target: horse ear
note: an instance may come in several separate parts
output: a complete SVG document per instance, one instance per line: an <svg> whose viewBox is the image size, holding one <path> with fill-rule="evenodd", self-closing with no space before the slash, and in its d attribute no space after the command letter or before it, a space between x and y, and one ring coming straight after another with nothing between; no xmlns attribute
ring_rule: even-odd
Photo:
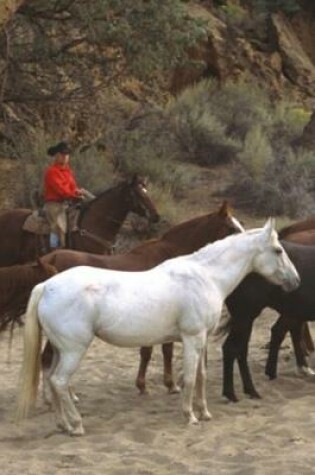
<svg viewBox="0 0 315 475"><path fill-rule="evenodd" d="M137 172L136 174L135 172L132 176L130 183L132 185L134 185L138 183L139 179Z"/></svg>
<svg viewBox="0 0 315 475"><path fill-rule="evenodd" d="M229 205L227 201L225 200L222 204L219 210L218 214L223 217L226 217L230 215L231 214Z"/></svg>
<svg viewBox="0 0 315 475"><path fill-rule="evenodd" d="M264 236L266 236L267 241L269 241L271 237L272 233L275 229L275 219L272 217L270 217L266 222L263 228L263 232Z"/></svg>
<svg viewBox="0 0 315 475"><path fill-rule="evenodd" d="M44 268L44 265L42 261L41 257L38 256L36 260L38 265L43 268Z"/></svg>

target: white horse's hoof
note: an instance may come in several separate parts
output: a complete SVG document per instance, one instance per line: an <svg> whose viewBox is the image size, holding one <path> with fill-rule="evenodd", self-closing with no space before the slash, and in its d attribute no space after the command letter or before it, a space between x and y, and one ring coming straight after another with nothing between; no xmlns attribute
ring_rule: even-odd
<svg viewBox="0 0 315 475"><path fill-rule="evenodd" d="M197 418L194 414L191 414L188 419L188 425L195 425L199 424L199 420Z"/></svg>
<svg viewBox="0 0 315 475"><path fill-rule="evenodd" d="M73 429L69 432L70 436L76 437L83 436L85 433L85 431L82 425L78 426L78 427Z"/></svg>
<svg viewBox="0 0 315 475"><path fill-rule="evenodd" d="M200 420L207 421L211 420L212 418L212 417L211 413L207 410L203 411L202 411L200 415Z"/></svg>
<svg viewBox="0 0 315 475"><path fill-rule="evenodd" d="M169 389L169 394L177 394L181 392L181 388L177 385L175 384L170 388Z"/></svg>

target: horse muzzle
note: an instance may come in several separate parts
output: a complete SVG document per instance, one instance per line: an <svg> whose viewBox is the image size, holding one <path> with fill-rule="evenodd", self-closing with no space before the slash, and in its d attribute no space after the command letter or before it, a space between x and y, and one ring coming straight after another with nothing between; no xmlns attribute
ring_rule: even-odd
<svg viewBox="0 0 315 475"><path fill-rule="evenodd" d="M283 282L282 287L285 292L291 292L295 290L300 286L301 282L300 276L298 274L292 278L288 279Z"/></svg>

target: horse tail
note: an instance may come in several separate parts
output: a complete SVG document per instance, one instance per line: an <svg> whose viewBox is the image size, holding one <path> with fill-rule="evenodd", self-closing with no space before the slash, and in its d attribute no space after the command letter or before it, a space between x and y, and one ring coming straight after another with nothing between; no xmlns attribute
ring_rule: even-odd
<svg viewBox="0 0 315 475"><path fill-rule="evenodd" d="M40 373L40 358L42 334L38 319L38 305L44 291L45 283L39 283L33 290L27 306L24 330L24 357L20 375L17 415L17 420L21 420L27 416L31 408L34 404L36 400Z"/></svg>

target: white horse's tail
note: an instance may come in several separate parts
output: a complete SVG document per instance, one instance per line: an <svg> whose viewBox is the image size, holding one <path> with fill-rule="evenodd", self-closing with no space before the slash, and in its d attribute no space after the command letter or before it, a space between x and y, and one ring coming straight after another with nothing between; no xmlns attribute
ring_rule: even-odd
<svg viewBox="0 0 315 475"><path fill-rule="evenodd" d="M17 413L17 420L21 420L27 416L36 399L40 373L40 363L42 334L38 319L38 305L44 290L45 283L39 283L33 290L27 306L24 330L24 357L20 375L18 402Z"/></svg>

